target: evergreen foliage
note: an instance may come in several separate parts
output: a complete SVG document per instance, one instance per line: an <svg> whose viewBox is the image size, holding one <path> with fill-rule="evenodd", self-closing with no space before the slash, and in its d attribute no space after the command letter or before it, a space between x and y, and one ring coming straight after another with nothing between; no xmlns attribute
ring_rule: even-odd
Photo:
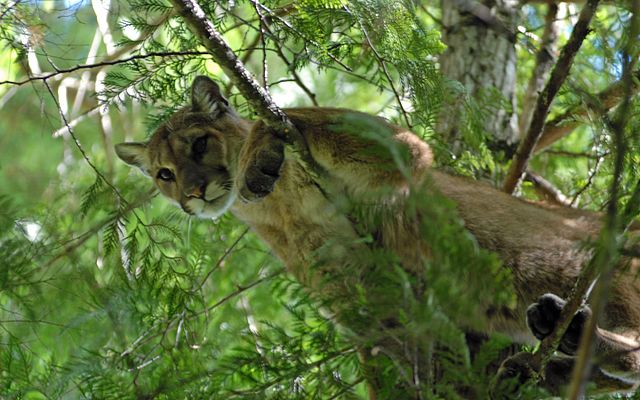
<svg viewBox="0 0 640 400"><path fill-rule="evenodd" d="M63 110L68 122L96 109L112 121L113 133L97 117L83 120L56 139L50 134L65 126L46 86L40 80L20 87L0 81L0 177L0 399L364 399L372 370L380 375L381 398L395 398L408 373L390 359L371 366L363 358L376 342L374 337L362 337L329 318L321 302L291 278L262 242L229 214L214 222L191 219L164 202L140 175L113 161L112 143L130 139L141 140L168 116L188 102L190 85L195 75L206 74L220 81L234 107L248 117L252 112L167 0L113 1L108 20L116 47L110 54L101 42L94 62L86 57L97 29L95 12L85 1L63 9L58 2L10 2L0 5L0 80L20 81L29 77L29 51L46 71L54 71L95 62L106 75L102 90ZM269 87L279 105L337 105L384 116L415 131L433 145L440 165L470 176L501 177L506 165L504 155L490 150L482 122L485 115L505 108L505 100L488 91L483 98L470 98L459 83L446 80L438 72L437 57L443 52L437 7L418 2L371 0L308 0L296 2L238 0L226 2L201 2L208 16L248 66ZM508 306L514 301L508 275L495 255L480 249L444 198L416 189L404 205L427 221L418 231L433 247L432 259L423 265L427 286L400 269L396 255L377 250L353 256L351 268L366 264L370 268L350 300L362 321L379 321L392 312L400 319L397 334L429 351L427 365L434 368L432 382L423 382L425 398L487 398L497 359L510 344L506 338L494 335L472 356L462 326L476 326L481 305L491 302ZM566 109L585 106L587 124L534 159L532 165L584 208L603 208L612 174L611 137L596 94L621 78L620 44L631 14L622 7L606 6L599 12L594 34L581 53L552 113L559 115ZM434 129L446 96L464 97L463 151L457 159ZM627 202L638 177L640 109L636 96L625 134L626 152L622 202ZM350 205L360 218L363 244L373 241L367 234L392 210L372 210L363 205ZM519 75L527 76L533 61L531 35L518 35ZM539 34L544 12L539 4L523 8L523 22L528 34ZM83 69L51 77L46 84L61 89L64 78L95 70ZM401 152L385 142L399 169L406 169ZM521 398L540 398L541 392L534 388L521 391ZM525 183L523 195L533 197L532 187ZM390 301L398 304L393 310L379 308ZM68 92L80 96L78 86Z"/></svg>

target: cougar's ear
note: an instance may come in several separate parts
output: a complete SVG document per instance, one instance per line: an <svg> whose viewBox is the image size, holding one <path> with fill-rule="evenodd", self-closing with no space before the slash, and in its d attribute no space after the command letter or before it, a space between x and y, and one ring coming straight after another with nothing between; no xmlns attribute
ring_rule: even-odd
<svg viewBox="0 0 640 400"><path fill-rule="evenodd" d="M140 168L145 175L149 175L150 161L147 150L147 144L138 142L130 142L128 143L120 143L115 146L115 151L118 157L127 164Z"/></svg>
<svg viewBox="0 0 640 400"><path fill-rule="evenodd" d="M192 93L192 111L197 112L203 112L212 114L216 114L228 110L228 101L222 95L219 86L211 79L205 76L197 76L193 82L191 91Z"/></svg>

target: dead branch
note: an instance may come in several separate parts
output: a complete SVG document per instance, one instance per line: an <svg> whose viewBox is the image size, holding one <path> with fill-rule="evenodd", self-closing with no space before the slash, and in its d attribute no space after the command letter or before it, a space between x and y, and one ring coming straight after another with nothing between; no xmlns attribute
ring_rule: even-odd
<svg viewBox="0 0 640 400"><path fill-rule="evenodd" d="M555 156L573 158L583 158L595 160L599 159L608 155L610 153L606 152L606 151L600 154L587 152L575 152L563 150L556 150L548 149L544 150L542 154L547 154L551 156Z"/></svg>
<svg viewBox="0 0 640 400"><path fill-rule="evenodd" d="M249 104L266 125L274 129L276 133L282 136L292 147L299 160L308 172L317 179L321 179L326 174L322 167L313 159L303 137L287 116L273 101L266 89L262 88L241 62L206 15L196 0L171 0L174 5L192 31L200 40L223 70L234 83L240 92L247 100Z"/></svg>
<svg viewBox="0 0 640 400"><path fill-rule="evenodd" d="M543 91L537 99L531 122L526 136L520 143L513 159L503 186L504 191L511 194L517 186L525 170L534 148L542 132L542 129L552 101L566 78L572 65L574 57L589 31L588 27L600 0L588 0L581 12L578 20L567 43L564 47Z"/></svg>
<svg viewBox="0 0 640 400"><path fill-rule="evenodd" d="M533 112L533 108L539 93L543 88L544 84L547 80L551 69L557 58L557 43L559 27L557 21L558 6L555 4L549 4L545 20L545 25L541 41L540 48L536 55L535 66L529 81L527 89L523 98L522 110L519 120L519 130L521 137L526 132L530 124Z"/></svg>
<svg viewBox="0 0 640 400"><path fill-rule="evenodd" d="M525 171L525 179L533 184L535 191L539 194L542 199L554 204L565 207L571 207L571 201L558 189L550 182L545 179L541 176L529 170Z"/></svg>

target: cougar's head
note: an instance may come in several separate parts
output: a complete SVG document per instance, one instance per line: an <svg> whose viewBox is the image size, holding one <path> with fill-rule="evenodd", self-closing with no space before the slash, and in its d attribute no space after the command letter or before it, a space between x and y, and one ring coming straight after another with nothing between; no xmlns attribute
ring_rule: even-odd
<svg viewBox="0 0 640 400"><path fill-rule="evenodd" d="M218 85L207 77L199 76L194 80L192 87L192 104L175 113L160 127L156 130L147 142L118 143L115 148L117 154L124 162L140 168L144 173L152 178L161 193L176 203L187 213L206 218L215 218L226 212L236 199L235 175L238 154L249 129L249 123L238 116L221 94Z"/></svg>

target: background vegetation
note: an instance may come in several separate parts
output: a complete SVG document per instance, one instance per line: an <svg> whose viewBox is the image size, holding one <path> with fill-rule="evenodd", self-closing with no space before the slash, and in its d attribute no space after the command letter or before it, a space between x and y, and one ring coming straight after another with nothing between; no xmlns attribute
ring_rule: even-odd
<svg viewBox="0 0 640 400"><path fill-rule="evenodd" d="M249 117L249 107L169 3L161 0L109 1L3 1L0 8L0 399L108 398L223 398L329 399L366 397L366 381L352 333L335 325L284 271L278 259L241 223L229 214L216 221L192 220L160 198L147 180L114 159L113 143L144 139L167 115L188 101L190 83L197 74L206 74L220 81L234 106ZM299 2L243 1L202 2L207 15L280 106L341 106L380 115L413 129L434 147L440 167L501 184L518 141L499 146L484 121L499 113L518 114L534 67L550 5L524 1L512 30L516 50L515 109L504 95L489 88L477 94L439 69L439 60L446 48L442 39L445 2L307 0ZM536 153L519 195L597 211L607 206L616 150L606 112L620 102L625 87L634 95L639 82L617 86L634 52L621 51L628 38L632 2L601 4L569 76L552 106L549 120L570 127L561 139ZM486 397L496 356L510 341L495 336L472 358L453 314L471 305L453 301L460 288L455 269L441 271L434 290L447 315L429 315L434 339L450 341L437 383L422 394L427 398ZM639 110L637 100L632 98L624 131L624 169L620 176L621 202L626 202L637 179ZM557 15L557 43L564 44L581 6L561 2ZM438 134L441 114L455 114L461 136L453 138ZM439 241L441 253L455 254L463 245L448 239ZM384 374L391 388L399 371ZM462 104L455 112L447 104ZM604 96L615 88L617 96Z"/></svg>

